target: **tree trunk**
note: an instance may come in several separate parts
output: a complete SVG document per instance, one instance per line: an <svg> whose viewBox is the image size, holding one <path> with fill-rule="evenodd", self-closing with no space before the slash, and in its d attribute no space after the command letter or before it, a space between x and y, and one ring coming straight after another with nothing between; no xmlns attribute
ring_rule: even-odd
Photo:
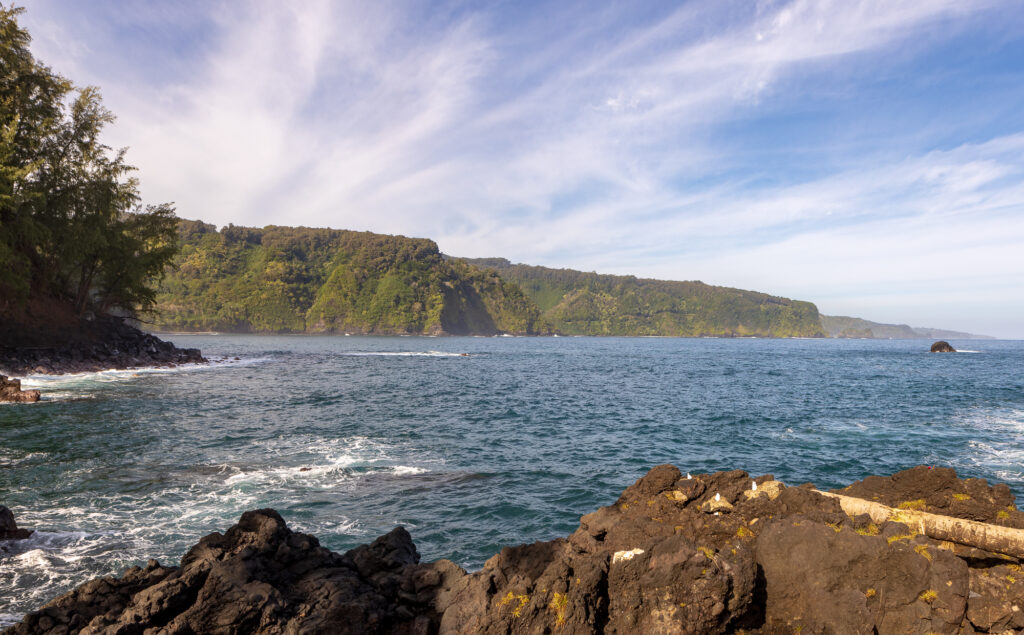
<svg viewBox="0 0 1024 635"><path fill-rule="evenodd" d="M933 539L952 542L993 552L1009 555L1018 558L1024 558L1024 530L913 510L895 509L882 504L848 496L818 491L824 496L837 499L846 515L854 516L867 513L876 524L888 521L900 522Z"/></svg>

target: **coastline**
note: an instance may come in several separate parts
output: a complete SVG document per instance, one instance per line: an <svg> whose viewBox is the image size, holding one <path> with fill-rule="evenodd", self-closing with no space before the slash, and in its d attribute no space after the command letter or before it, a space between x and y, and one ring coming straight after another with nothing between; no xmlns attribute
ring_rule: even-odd
<svg viewBox="0 0 1024 635"><path fill-rule="evenodd" d="M1024 628L1020 599L1024 597L1023 552L1011 541L1024 534L1024 518L1007 486L957 477L953 469L919 466L887 477L873 476L831 492L819 492L809 484L789 488L769 475L753 478L741 470L691 475L665 464L654 468L622 493L615 503L582 517L579 528L566 538L502 549L477 572L468 572L446 559L422 564L410 534L400 526L371 543L338 555L321 547L315 537L290 530L277 511L266 509L246 512L234 527L205 537L184 555L180 568L153 562L127 570L121 577L89 581L27 616L5 634L143 631L154 626L168 632L280 632L284 630L351 633L600 632L724 633L831 632L838 627L854 632L907 633L1001 632ZM1004 553L980 548L973 537L936 538L922 516L946 518L955 524L975 522L1012 537ZM845 512L837 496L889 509L885 519Z"/></svg>
<svg viewBox="0 0 1024 635"><path fill-rule="evenodd" d="M799 340L876 341L902 341L929 342L935 339L926 337L903 338L881 337L834 337L826 335L816 336L783 336L726 334L704 335L594 334L532 333L463 334L442 332L438 333L362 332L288 331L168 331L148 329L145 332L157 337L190 336L295 336L322 337L381 337L394 338L409 337L450 338L471 337L486 338L509 337L538 339L557 338L588 338L603 339L616 338L639 339L713 339L736 340L740 339L763 340ZM1021 341L1011 339L985 336L975 336L968 338L949 338L957 341Z"/></svg>
<svg viewBox="0 0 1024 635"><path fill-rule="evenodd" d="M120 318L104 317L85 323L80 323L57 334L49 333L25 335L31 328L24 326L7 334L0 342L0 374L20 377L31 374L59 375L63 374L159 367L174 367L181 364L207 362L199 349L178 347L152 334L144 332L126 323Z"/></svg>

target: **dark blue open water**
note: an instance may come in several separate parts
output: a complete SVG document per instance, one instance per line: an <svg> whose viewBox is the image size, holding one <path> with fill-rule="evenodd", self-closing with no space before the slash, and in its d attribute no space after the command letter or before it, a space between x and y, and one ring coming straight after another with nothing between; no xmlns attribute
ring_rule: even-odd
<svg viewBox="0 0 1024 635"><path fill-rule="evenodd" d="M244 510L270 506L279 510L292 527L315 534L331 549L344 550L402 524L409 528L425 559L450 558L472 570L503 546L566 535L576 527L580 515L613 501L621 490L655 464L670 462L692 472L737 468L828 488L922 463L954 466L961 474L1008 482L1018 496L1024 494L1024 341L953 341L973 354L928 354L925 341L534 338L427 338L175 336L175 344L200 347L211 358L227 355L242 359L204 368L94 374L24 382L45 391L50 400L29 406L0 406L0 502L12 508L22 526L38 529L36 536L0 554L0 626L84 580L154 558L174 563L201 535L230 526Z"/></svg>

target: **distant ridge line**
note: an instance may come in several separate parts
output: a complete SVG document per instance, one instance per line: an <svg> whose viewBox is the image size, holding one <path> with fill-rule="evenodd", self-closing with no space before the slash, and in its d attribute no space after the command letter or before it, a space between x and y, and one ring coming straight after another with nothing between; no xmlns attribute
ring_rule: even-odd
<svg viewBox="0 0 1024 635"><path fill-rule="evenodd" d="M822 327L830 338L904 339L996 339L991 336L927 327L914 327L904 324L894 324L880 323L849 316L830 316L822 314L821 319Z"/></svg>

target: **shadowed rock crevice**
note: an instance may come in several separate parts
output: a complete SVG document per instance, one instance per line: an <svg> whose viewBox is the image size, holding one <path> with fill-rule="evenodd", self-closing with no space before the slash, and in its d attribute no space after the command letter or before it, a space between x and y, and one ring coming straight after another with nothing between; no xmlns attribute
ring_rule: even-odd
<svg viewBox="0 0 1024 635"><path fill-rule="evenodd" d="M162 567L153 561L118 578L95 579L29 615L7 633L484 633L898 633L902 634L1004 632L1024 629L1024 576L1019 558L931 538L898 519L898 509L919 509L963 519L999 522L1000 532L1024 526L1009 489L976 479L959 480L953 471L920 467L888 477L871 477L841 490L844 495L885 502L894 508L893 518L878 522L844 513L839 500L806 486L786 487L768 475L753 479L743 470L688 476L668 465L656 467L626 490L614 504L583 516L579 528L567 538L505 548L471 574L446 559L422 564L409 533L400 527L370 543L339 555L321 547L313 536L291 531L273 509L248 512L228 532L205 537L183 557L181 567Z"/></svg>

